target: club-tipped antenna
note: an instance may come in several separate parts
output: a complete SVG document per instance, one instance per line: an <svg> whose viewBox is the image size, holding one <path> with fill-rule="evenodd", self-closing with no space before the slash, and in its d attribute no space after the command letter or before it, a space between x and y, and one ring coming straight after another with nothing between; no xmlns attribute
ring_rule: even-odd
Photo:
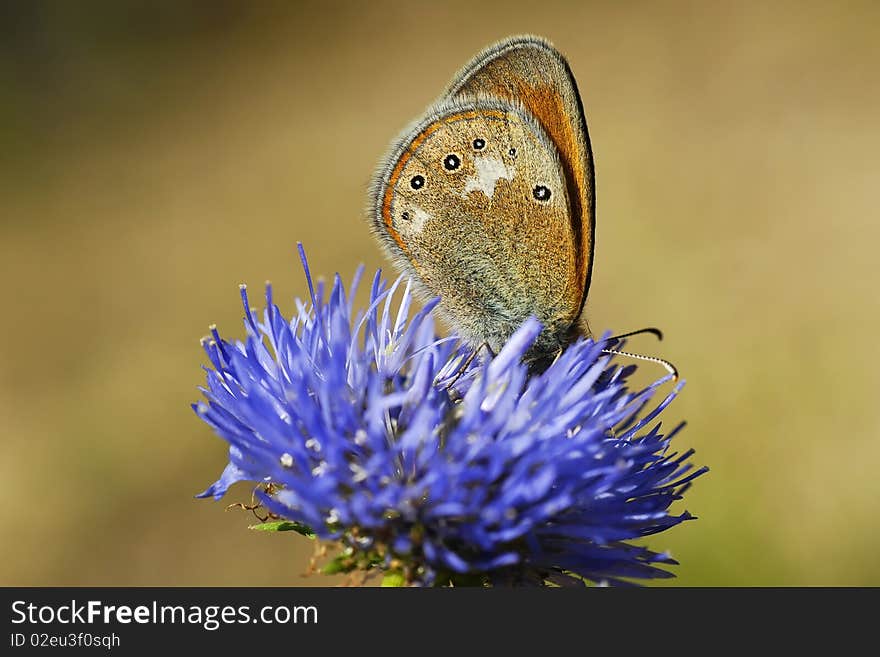
<svg viewBox="0 0 880 657"><path fill-rule="evenodd" d="M653 327L649 327L610 337L602 341L615 344L624 338L647 333L655 336L658 340L663 341L663 334L660 329Z"/></svg>

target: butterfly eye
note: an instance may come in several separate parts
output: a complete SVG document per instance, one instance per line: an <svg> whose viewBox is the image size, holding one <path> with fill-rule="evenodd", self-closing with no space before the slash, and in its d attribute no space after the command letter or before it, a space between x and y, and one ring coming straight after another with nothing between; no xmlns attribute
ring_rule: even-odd
<svg viewBox="0 0 880 657"><path fill-rule="evenodd" d="M444 168L449 171L453 171L459 168L461 162L458 156L454 154L448 154L443 161Z"/></svg>
<svg viewBox="0 0 880 657"><path fill-rule="evenodd" d="M551 192L549 188L545 186L541 185L536 185L533 190L533 195L536 200L544 202L549 200L551 196Z"/></svg>
<svg viewBox="0 0 880 657"><path fill-rule="evenodd" d="M410 185L413 189L417 190L422 188L425 184L425 178L421 175L414 175L410 181Z"/></svg>
<svg viewBox="0 0 880 657"><path fill-rule="evenodd" d="M473 141L472 145L475 151L476 150L481 150L485 147L486 143L484 139L480 138L478 138Z"/></svg>

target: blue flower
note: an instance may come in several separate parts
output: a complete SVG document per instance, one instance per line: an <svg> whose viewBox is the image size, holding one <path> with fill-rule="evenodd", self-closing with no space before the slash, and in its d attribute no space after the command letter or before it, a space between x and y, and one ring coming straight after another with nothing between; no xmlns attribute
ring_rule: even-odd
<svg viewBox="0 0 880 657"><path fill-rule="evenodd" d="M656 419L680 390L680 383L659 403L652 402L656 389L670 380L666 377L639 391L629 392L625 380L636 368L612 365L599 340L579 339L540 374L531 373L521 359L542 329L536 321L527 321L496 356L468 359L472 349L454 337L438 338L432 321L436 298L411 316L411 287L399 278L389 286L377 271L366 311L357 312L352 304L362 268L347 292L337 274L329 294L321 283L314 287L301 246L311 303L297 301L297 314L285 319L273 301L271 285L266 285L266 307L258 317L242 285L246 340L224 341L215 328L203 344L211 363L203 393L208 400L192 407L229 445L229 463L219 479L200 496L219 498L238 480L273 484L260 494L262 503L274 514L308 526L319 538L341 542L349 570L357 566L395 573L409 584L487 583L516 584L627 583L634 579L672 576L657 565L677 563L668 556L627 542L655 534L693 517L686 512L674 514L668 509L706 468L692 469L689 452L672 453L669 442L682 425L663 435Z"/></svg>

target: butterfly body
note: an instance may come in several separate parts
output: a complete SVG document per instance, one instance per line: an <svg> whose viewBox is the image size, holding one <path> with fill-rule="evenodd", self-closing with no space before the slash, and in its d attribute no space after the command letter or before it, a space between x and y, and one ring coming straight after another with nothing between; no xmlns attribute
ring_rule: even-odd
<svg viewBox="0 0 880 657"><path fill-rule="evenodd" d="M484 343L497 352L528 316L535 316L545 327L532 349L531 357L542 358L588 330L581 316L589 285L592 260L594 216L592 159L579 94L564 58L546 42L534 37L519 37L502 42L484 51L459 73L443 96L399 136L377 171L371 191L370 215L374 231L395 263L412 278L423 296L441 296L440 311L475 346Z"/></svg>

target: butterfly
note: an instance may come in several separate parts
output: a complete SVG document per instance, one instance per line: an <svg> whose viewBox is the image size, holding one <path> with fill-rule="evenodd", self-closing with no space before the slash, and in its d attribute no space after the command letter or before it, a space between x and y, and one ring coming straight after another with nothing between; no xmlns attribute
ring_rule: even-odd
<svg viewBox="0 0 880 657"><path fill-rule="evenodd" d="M584 313L592 273L595 238L595 181L593 157L582 100L568 62L547 40L533 36L518 36L498 42L476 55L458 74L436 102L396 138L376 170L370 190L368 216L374 233L392 261L409 277L423 297L441 296L439 312L473 346L487 345L495 354L528 317L535 316L545 327L525 357L532 361L545 361L578 337L591 335Z"/></svg>

